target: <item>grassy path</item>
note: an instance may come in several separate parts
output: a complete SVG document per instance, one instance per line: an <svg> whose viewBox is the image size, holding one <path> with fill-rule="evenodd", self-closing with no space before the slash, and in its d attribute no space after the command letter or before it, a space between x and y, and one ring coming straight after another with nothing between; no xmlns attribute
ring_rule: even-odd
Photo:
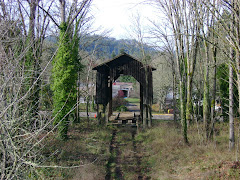
<svg viewBox="0 0 240 180"><path fill-rule="evenodd" d="M105 178L106 180L119 179L119 180L126 179L140 180L143 179L150 179L150 177L145 176L145 174L142 163L142 153L138 151L141 149L139 148L140 144L135 139L136 133L136 129L131 129L117 128L119 129L114 129L112 133L112 137L110 145L110 152L111 154L106 167L106 171L107 173Z"/></svg>
<svg viewBox="0 0 240 180"><path fill-rule="evenodd" d="M112 133L112 137L110 145L110 156L106 167L106 171L107 173L105 178L106 180L115 179L123 179L123 175L122 173L121 166L119 164L120 155L119 148L119 142L116 141L117 130L115 128Z"/></svg>
<svg viewBox="0 0 240 180"><path fill-rule="evenodd" d="M76 180L101 180L124 179L128 180L151 179L174 179L178 180L193 179L240 179L240 161L236 161L236 151L229 152L228 148L228 123L222 122L216 123L214 140L210 142L206 142L203 138L204 132L204 127L202 123L189 125L188 133L190 144L186 145L182 139L180 123L177 124L172 121L160 121L155 120L151 129L141 130L137 133L135 129L131 128L119 128L108 126L97 126L97 119L91 119L89 123L83 117L80 124L72 124L69 129L69 139L66 141L61 141L55 138L57 132L53 132L42 142L40 151L42 155L41 165L47 167L38 168L38 174L31 174L31 179L53 179ZM236 127L239 127L239 122L236 122Z"/></svg>

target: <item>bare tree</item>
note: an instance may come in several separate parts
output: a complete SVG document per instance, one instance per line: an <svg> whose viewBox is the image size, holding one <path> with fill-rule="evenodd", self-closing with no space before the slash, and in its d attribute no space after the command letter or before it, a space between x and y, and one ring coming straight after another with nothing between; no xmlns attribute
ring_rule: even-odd
<svg viewBox="0 0 240 180"><path fill-rule="evenodd" d="M171 29L173 33L175 49L179 77L179 81L180 89L179 87L180 96L180 100L181 118L183 130L183 134L185 142L188 143L187 132L187 122L191 122L193 117L192 114L192 95L193 79L195 70L195 66L197 57L197 51L199 43L198 36L199 33L198 18L194 8L197 2L198 1L165 1L157 0L155 5L163 12L164 12L167 18L171 25Z"/></svg>
<svg viewBox="0 0 240 180"><path fill-rule="evenodd" d="M142 94L147 94L149 85L148 84L148 83L152 83L148 81L148 80L150 72L152 69L150 66L152 59L151 61L151 56L148 54L146 52L144 48L145 42L145 30L142 24L142 17L137 12L136 16L133 16L132 23L131 33L131 37L134 39L136 39L138 47L140 50L140 52L139 57L144 66L145 74L145 81L146 85L144 88L141 84L140 88L140 92L144 93ZM143 109L143 114L141 115L143 119L143 128L150 127L152 126L152 107L151 109L152 103L150 98L145 98L143 99L139 100L143 102L143 107L140 108Z"/></svg>
<svg viewBox="0 0 240 180"><path fill-rule="evenodd" d="M233 150L235 146L235 142L234 127L234 123L233 106L233 69L232 64L234 57L234 51L232 47L230 47L230 55L229 72L229 150ZM234 26L235 16L233 13L231 18L232 20L230 27L231 25L231 34L233 37L234 31ZM232 3L233 8L235 8L235 4L233 0Z"/></svg>
<svg viewBox="0 0 240 180"><path fill-rule="evenodd" d="M213 136L215 128L215 120L216 116L215 109L216 100L217 82L217 61L218 43L218 37L216 33L219 29L217 23L217 18L215 18L216 14L216 10L214 8L211 13L212 14L211 21L211 28L209 28L211 32L210 37L211 35L210 40L212 41L211 46L212 55L213 65L213 88L212 93L211 110L211 129L209 137L212 138L213 138ZM216 8L219 9L219 3L214 0L213 3Z"/></svg>
<svg viewBox="0 0 240 180"><path fill-rule="evenodd" d="M207 140L209 138L210 130L210 94L209 96L210 90L209 79L210 53L208 39L210 36L210 31L209 31L211 19L210 18L210 13L209 9L202 7L204 8L200 8L199 17L199 21L203 38L203 42L204 52L203 50L204 58L204 76L203 81L204 85L203 98L203 119L206 130L206 136Z"/></svg>
<svg viewBox="0 0 240 180"><path fill-rule="evenodd" d="M152 34L153 38L153 39L157 39L157 42L154 43L158 44L158 41L161 45L163 42L164 46L157 47L155 48L159 48L161 57L163 55L167 64L167 65L171 67L172 79L172 84L173 100L174 118L175 123L177 119L176 112L177 112L176 97L176 80L177 76L176 71L176 60L174 52L174 46L172 37L167 31L169 30L165 27L164 26L165 30L159 25L152 21L153 28L150 30L150 34ZM158 83L162 83L162 80L161 82Z"/></svg>
<svg viewBox="0 0 240 180"><path fill-rule="evenodd" d="M0 77L0 134L0 152L1 164L0 173L1 179L25 179L31 170L35 171L32 164L36 163L40 163L41 159L41 153L40 155L41 148L40 144L43 139L39 139L39 135L44 132L47 128L51 129L50 125L51 119L47 122L40 116L39 111L37 112L38 116L35 120L35 125L30 127L24 125L33 117L26 116L28 112L22 113L24 109L28 110L31 105L24 103L24 108L23 104L24 101L28 102L32 90L42 76L46 69L40 72L38 77L33 82L29 89L23 93L26 88L25 80L27 78L24 67L25 67L24 61L29 49L34 47L32 42L27 45L22 46L27 34L22 30L23 22L21 18L23 15L19 9L19 5L22 6L18 2L6 4L2 1L1 4L1 13L5 14L1 17L0 22L1 26L0 31L0 57L1 55L0 68L1 72ZM46 29L46 26L41 27ZM15 17L21 17L19 19ZM47 63L49 64L51 60Z"/></svg>
<svg viewBox="0 0 240 180"><path fill-rule="evenodd" d="M230 1L220 0L216 2L218 3L216 4L221 4L221 9L217 6L216 5L215 1L211 1L207 3L204 3L207 8L210 9L213 15L217 19L219 26L219 28L221 28L222 33L217 33L218 39L219 37L222 41L230 46L230 49L227 53L226 50L220 50L226 53L227 54L231 54L227 57L230 57L228 62L227 63L229 66L229 148L230 150L234 148L235 142L234 132L233 99L233 70L236 72L237 76L237 82L238 92L240 92L240 82L239 84L240 76L240 72L239 74L240 66L239 64L240 60L239 58L240 46L239 42L240 34L239 20L240 14L240 5L239 1L235 0ZM240 97L238 93L238 112L240 112ZM230 19L226 18L225 14L231 14L231 18Z"/></svg>
<svg viewBox="0 0 240 180"><path fill-rule="evenodd" d="M0 170L0 179L18 179L39 178L44 179L37 169L37 167L44 166L44 160L42 152L43 146L42 141L52 132L57 128L58 124L53 126L54 117L51 118L51 113L46 113L38 109L36 112L37 116L33 118L28 114L32 109L29 97L36 98L36 91L39 91L39 83L55 56L57 50L52 52L49 59L43 59L42 52L44 44L45 35L48 31L48 27L50 19L54 20L53 16L50 16L53 1L49 2L37 1L32 0L27 2L21 1L9 1L5 3L1 0L0 7L0 83ZM30 49L31 53L33 67L30 76L26 72L27 68L26 59ZM31 76L31 85L27 88L25 83ZM71 113L76 107L76 106L66 113L63 119ZM40 69L41 60L44 60L44 66ZM30 121L34 123L29 126L25 126ZM28 10L33 13L28 14ZM29 41L26 40L30 37Z"/></svg>

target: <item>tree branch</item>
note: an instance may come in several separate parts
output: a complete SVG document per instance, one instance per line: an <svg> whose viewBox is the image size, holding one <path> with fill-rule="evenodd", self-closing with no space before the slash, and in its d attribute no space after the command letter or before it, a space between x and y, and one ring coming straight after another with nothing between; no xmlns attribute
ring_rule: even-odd
<svg viewBox="0 0 240 180"><path fill-rule="evenodd" d="M48 11L47 11L42 7L39 5L37 6L44 11L49 17L58 28L60 28L59 24L56 22L54 18L50 15Z"/></svg>

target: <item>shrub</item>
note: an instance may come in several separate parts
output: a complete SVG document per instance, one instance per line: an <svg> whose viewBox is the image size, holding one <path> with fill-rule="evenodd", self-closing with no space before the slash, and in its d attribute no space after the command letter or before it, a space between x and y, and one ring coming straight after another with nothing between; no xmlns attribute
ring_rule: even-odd
<svg viewBox="0 0 240 180"><path fill-rule="evenodd" d="M118 107L117 108L116 110L120 112L124 112L128 110L126 106L122 105Z"/></svg>
<svg viewBox="0 0 240 180"><path fill-rule="evenodd" d="M152 111L156 112L160 112L160 105L158 104L153 104L152 107Z"/></svg>
<svg viewBox="0 0 240 180"><path fill-rule="evenodd" d="M127 105L128 102L123 98L119 96L115 97L112 99L112 108L114 111L118 109L119 107Z"/></svg>

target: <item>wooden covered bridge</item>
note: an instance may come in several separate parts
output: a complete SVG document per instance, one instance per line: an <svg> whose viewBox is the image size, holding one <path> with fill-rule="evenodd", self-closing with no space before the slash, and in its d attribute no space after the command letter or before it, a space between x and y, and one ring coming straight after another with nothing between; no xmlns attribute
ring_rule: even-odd
<svg viewBox="0 0 240 180"><path fill-rule="evenodd" d="M137 118L144 125L142 127L151 126L152 120L151 107L153 99L153 90L152 75L152 71L157 70L149 65L145 65L141 62L135 58L125 53L116 57L93 68L93 70L97 70L96 79L96 97L95 101L97 105L97 116L100 124L105 122L108 123L118 122L119 115L113 117L112 104L112 85L115 80L119 78L120 75L128 75L132 76L139 82L140 86L140 113L139 117L137 117L132 114L132 122L133 124ZM100 111L99 106L101 103L103 107ZM131 118L127 117L129 118L125 118L126 121L131 120Z"/></svg>

